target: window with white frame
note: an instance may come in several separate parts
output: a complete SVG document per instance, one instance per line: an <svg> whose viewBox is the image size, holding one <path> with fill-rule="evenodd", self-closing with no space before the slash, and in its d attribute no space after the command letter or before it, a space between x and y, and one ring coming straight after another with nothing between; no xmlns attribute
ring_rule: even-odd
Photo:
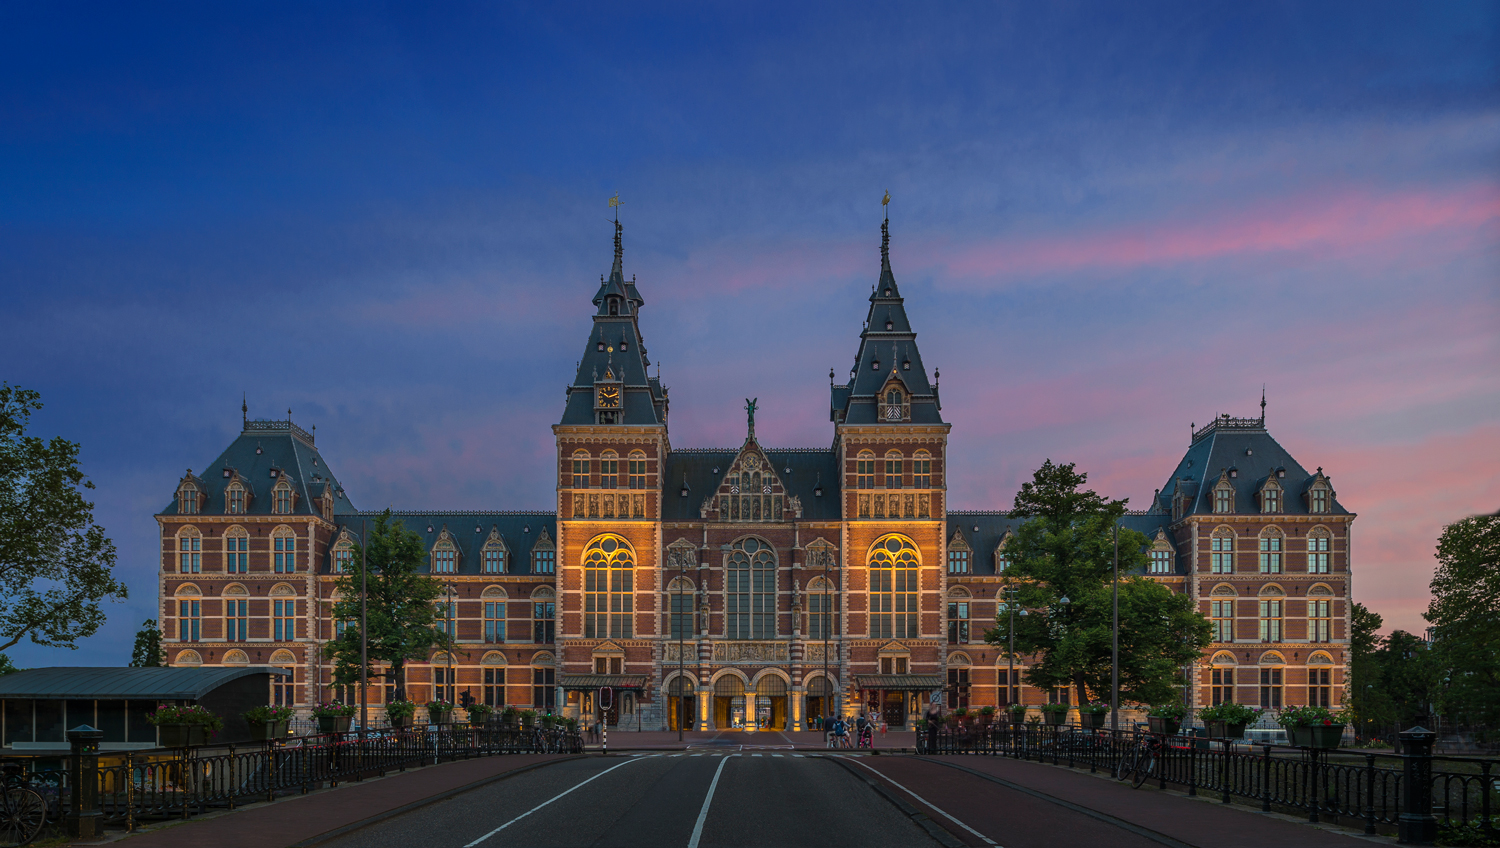
<svg viewBox="0 0 1500 848"><path fill-rule="evenodd" d="M1155 574L1167 574L1171 572L1172 551L1168 550L1154 549L1150 551L1150 573Z"/></svg>
<svg viewBox="0 0 1500 848"><path fill-rule="evenodd" d="M1211 538L1211 545L1210 558L1211 572L1217 574L1228 574L1234 572L1234 532L1228 528L1219 528L1214 531Z"/></svg>
<svg viewBox="0 0 1500 848"><path fill-rule="evenodd" d="M296 537L289 528L282 527L273 532L273 572L278 573L292 573L296 571Z"/></svg>
<svg viewBox="0 0 1500 848"><path fill-rule="evenodd" d="M1331 537L1329 532L1322 528L1317 528L1310 532L1307 538L1308 555L1307 562L1307 572L1314 574L1326 574L1330 572L1330 549Z"/></svg>
<svg viewBox="0 0 1500 848"><path fill-rule="evenodd" d="M1259 599L1259 641L1264 642L1278 642L1282 640L1283 610L1283 600L1279 598L1264 598Z"/></svg>
<svg viewBox="0 0 1500 848"><path fill-rule="evenodd" d="M1282 574L1282 558L1283 538L1279 532L1273 530L1269 530L1262 534L1259 540L1259 571L1263 574Z"/></svg>
<svg viewBox="0 0 1500 848"><path fill-rule="evenodd" d="M202 559L201 551L202 543L201 534L194 528L184 528L179 537L179 573L201 573Z"/></svg>

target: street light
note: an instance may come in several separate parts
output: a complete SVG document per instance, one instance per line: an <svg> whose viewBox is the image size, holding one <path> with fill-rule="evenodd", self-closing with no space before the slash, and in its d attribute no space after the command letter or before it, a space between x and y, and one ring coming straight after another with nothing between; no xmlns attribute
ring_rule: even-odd
<svg viewBox="0 0 1500 848"><path fill-rule="evenodd" d="M1118 534L1119 526L1117 521L1113 528L1113 541L1114 547L1113 566L1112 601L1113 614L1112 627L1111 703L1111 731L1118 733L1119 683L1119 574Z"/></svg>

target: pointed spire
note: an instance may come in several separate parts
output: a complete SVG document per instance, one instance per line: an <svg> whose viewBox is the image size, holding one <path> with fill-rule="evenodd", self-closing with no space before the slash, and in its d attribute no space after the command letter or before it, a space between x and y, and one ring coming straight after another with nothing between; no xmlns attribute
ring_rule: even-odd
<svg viewBox="0 0 1500 848"><path fill-rule="evenodd" d="M1263 384L1262 398L1260 403L1261 411L1261 415L1260 417L1263 425L1265 420L1266 400L1266 393L1265 384Z"/></svg>
<svg viewBox="0 0 1500 848"><path fill-rule="evenodd" d="M248 416L247 393L243 393L242 396L242 422L244 426L248 426Z"/></svg>
<svg viewBox="0 0 1500 848"><path fill-rule="evenodd" d="M611 274L611 278L617 278L623 283L623 269L622 260L623 256L622 235L622 226L617 219L615 225L614 248L614 262Z"/></svg>

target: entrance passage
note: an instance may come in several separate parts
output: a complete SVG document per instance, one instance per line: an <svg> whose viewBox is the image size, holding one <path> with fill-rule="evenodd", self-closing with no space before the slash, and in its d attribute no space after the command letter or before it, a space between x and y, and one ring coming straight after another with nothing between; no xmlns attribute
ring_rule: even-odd
<svg viewBox="0 0 1500 848"><path fill-rule="evenodd" d="M813 719L819 717L826 720L833 710L833 688L829 680L825 677L819 676L808 681L806 688L806 701L805 726L812 728Z"/></svg>
<svg viewBox="0 0 1500 848"><path fill-rule="evenodd" d="M762 729L773 730L787 730L787 686L785 680L774 674L766 674L756 684L757 725Z"/></svg>
<svg viewBox="0 0 1500 848"><path fill-rule="evenodd" d="M906 723L906 693L900 692L886 691L884 695L884 702L882 706L882 717L889 728L904 727Z"/></svg>
<svg viewBox="0 0 1500 848"><path fill-rule="evenodd" d="M735 674L726 674L714 683L714 724L716 729L728 729L744 726L745 695L744 682Z"/></svg>
<svg viewBox="0 0 1500 848"><path fill-rule="evenodd" d="M668 730L692 730L694 719L692 684L684 677L676 677L669 684L666 691L666 699L668 710Z"/></svg>

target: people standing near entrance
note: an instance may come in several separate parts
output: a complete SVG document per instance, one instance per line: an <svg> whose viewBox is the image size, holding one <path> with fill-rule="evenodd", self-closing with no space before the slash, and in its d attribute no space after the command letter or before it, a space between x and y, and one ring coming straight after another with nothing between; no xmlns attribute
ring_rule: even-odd
<svg viewBox="0 0 1500 848"><path fill-rule="evenodd" d="M925 714L926 728L926 745L927 751L932 752L936 751L938 730L941 720L941 713L939 705L935 702L930 702Z"/></svg>

